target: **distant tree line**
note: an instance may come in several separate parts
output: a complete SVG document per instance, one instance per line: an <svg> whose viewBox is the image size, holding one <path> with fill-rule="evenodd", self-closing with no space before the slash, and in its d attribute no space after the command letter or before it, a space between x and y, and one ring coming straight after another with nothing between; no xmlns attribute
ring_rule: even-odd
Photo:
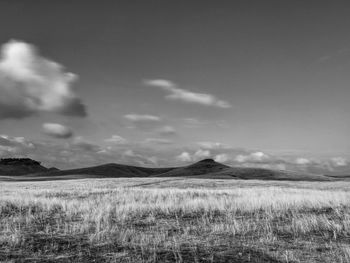
<svg viewBox="0 0 350 263"><path fill-rule="evenodd" d="M0 159L0 165L18 165L33 166L40 165L41 163L37 161L33 160L29 158L4 158Z"/></svg>

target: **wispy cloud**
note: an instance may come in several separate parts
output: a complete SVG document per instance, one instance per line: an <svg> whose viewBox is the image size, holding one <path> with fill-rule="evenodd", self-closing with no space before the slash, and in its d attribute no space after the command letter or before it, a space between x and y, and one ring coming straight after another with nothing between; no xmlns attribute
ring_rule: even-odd
<svg viewBox="0 0 350 263"><path fill-rule="evenodd" d="M138 114L133 113L131 114L124 115L124 118L130 121L135 122L157 122L161 121L161 118L159 116Z"/></svg>
<svg viewBox="0 0 350 263"><path fill-rule="evenodd" d="M186 127L191 128L198 128L205 125L207 125L210 123L207 121L203 121L196 118L184 118L183 120L185 124Z"/></svg>
<svg viewBox="0 0 350 263"><path fill-rule="evenodd" d="M248 155L240 155L236 156L235 161L241 163L247 162L251 163L256 162L262 162L266 161L270 158L269 155L266 154L262 152L254 152Z"/></svg>
<svg viewBox="0 0 350 263"><path fill-rule="evenodd" d="M43 129L44 133L45 133L50 136L57 138L66 139L72 137L73 133L73 131L69 127L56 123L45 123L42 125Z"/></svg>
<svg viewBox="0 0 350 263"><path fill-rule="evenodd" d="M205 141L201 141L203 142L197 142L197 144L201 147L205 149L227 149L231 148L229 146L219 142Z"/></svg>
<svg viewBox="0 0 350 263"><path fill-rule="evenodd" d="M109 138L104 140L107 142L108 142L120 145L124 145L128 143L128 142L129 141L121 136L117 135L113 135Z"/></svg>
<svg viewBox="0 0 350 263"><path fill-rule="evenodd" d="M159 138L148 138L144 140L144 143L149 144L155 144L166 145L173 144L173 141L171 140Z"/></svg>
<svg viewBox="0 0 350 263"><path fill-rule="evenodd" d="M160 127L157 131L160 135L168 136L171 135L175 135L176 133L176 131L174 127L170 126L167 125L167 126Z"/></svg>
<svg viewBox="0 0 350 263"><path fill-rule="evenodd" d="M170 93L165 98L173 100L177 100L189 103L202 104L200 105L212 106L222 108L228 108L232 107L230 103L226 101L217 99L214 95L205 93L198 93L183 89L178 88L176 84L168 80L160 79L156 79L152 80L146 80L144 83L149 86L158 87Z"/></svg>
<svg viewBox="0 0 350 263"><path fill-rule="evenodd" d="M77 149L82 150L86 152L97 152L101 150L101 146L97 144L91 142L79 136L80 137L75 137L73 141L69 146L70 149Z"/></svg>
<svg viewBox="0 0 350 263"><path fill-rule="evenodd" d="M12 40L1 47L0 74L0 119L13 118L20 119L41 112L56 112L64 115L77 116L81 117L86 116L86 110L85 106L73 91L72 84L77 77L74 73L65 72L63 66L51 60L42 57L34 46L24 42Z"/></svg>

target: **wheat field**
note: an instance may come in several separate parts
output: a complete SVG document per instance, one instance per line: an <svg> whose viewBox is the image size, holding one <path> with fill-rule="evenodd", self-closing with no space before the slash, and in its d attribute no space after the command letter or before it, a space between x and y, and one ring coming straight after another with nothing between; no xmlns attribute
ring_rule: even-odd
<svg viewBox="0 0 350 263"><path fill-rule="evenodd" d="M0 261L5 262L260 262L350 262L350 182L278 182L258 181L169 178L119 178L115 179L96 179L36 182L0 182Z"/></svg>

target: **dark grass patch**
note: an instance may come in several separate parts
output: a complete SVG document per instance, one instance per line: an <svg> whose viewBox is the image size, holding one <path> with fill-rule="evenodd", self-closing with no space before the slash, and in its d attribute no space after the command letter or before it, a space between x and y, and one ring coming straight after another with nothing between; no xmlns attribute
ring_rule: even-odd
<svg viewBox="0 0 350 263"><path fill-rule="evenodd" d="M15 262L109 262L116 260L115 262L210 262L272 262L280 262L262 251L239 245L232 245L232 244L208 247L204 245L197 245L182 244L172 247L146 247L136 244L125 244L111 243L100 245L94 245L90 243L85 236L54 236L39 234L35 234L26 238L26 243L23 247L9 251L0 250L0 260L4 262L12 261Z"/></svg>

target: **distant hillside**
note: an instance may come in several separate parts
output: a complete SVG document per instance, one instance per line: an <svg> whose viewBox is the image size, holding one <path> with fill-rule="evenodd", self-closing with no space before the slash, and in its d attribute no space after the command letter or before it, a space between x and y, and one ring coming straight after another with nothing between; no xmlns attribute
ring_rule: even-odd
<svg viewBox="0 0 350 263"><path fill-rule="evenodd" d="M162 174L158 174L157 176L162 177L178 177L187 176L199 178L231 179L250 179L273 180L294 180L301 181L299 180L312 181L329 181L333 179L322 175L303 173L281 170L277 170L258 168L234 167L227 166L217 162L211 159L206 159L185 167L176 168Z"/></svg>
<svg viewBox="0 0 350 263"><path fill-rule="evenodd" d="M228 176L230 177L234 177L238 179L251 179L272 180L285 180L302 181L300 180L309 181L329 181L333 179L323 175L304 173L282 170L275 170L259 168L251 168L233 167L229 168L214 174L208 176L215 177L219 177L223 178Z"/></svg>
<svg viewBox="0 0 350 263"><path fill-rule="evenodd" d="M176 177L189 176L193 176L207 174L211 174L220 172L231 167L224 165L220 163L218 163L211 159L206 159L185 167L181 167L172 169L169 171L157 175L155 176L164 177Z"/></svg>
<svg viewBox="0 0 350 263"><path fill-rule="evenodd" d="M54 171L47 173L53 176L70 175L92 175L96 177L104 177L108 178L119 177L147 177L154 176L158 174L167 172L175 168L150 168L140 167L112 163L91 167L74 169L58 171Z"/></svg>
<svg viewBox="0 0 350 263"><path fill-rule="evenodd" d="M48 169L40 165L40 163L29 159L3 159L0 163L0 175L27 175L20 178L26 180L49 180L72 179L97 178L141 177L185 177L200 178L223 179L239 179L278 180L311 181L322 181L337 180L333 178L321 175L295 172L290 171L255 168L232 167L216 162L211 159L206 159L184 167L158 168L149 168L117 164L113 163L90 167L66 170L59 170L55 168Z"/></svg>
<svg viewBox="0 0 350 263"><path fill-rule="evenodd" d="M8 175L13 176L29 174L36 173L40 173L48 171L48 169L41 165L40 162L27 158L6 158L4 159L0 159L0 175Z"/></svg>

